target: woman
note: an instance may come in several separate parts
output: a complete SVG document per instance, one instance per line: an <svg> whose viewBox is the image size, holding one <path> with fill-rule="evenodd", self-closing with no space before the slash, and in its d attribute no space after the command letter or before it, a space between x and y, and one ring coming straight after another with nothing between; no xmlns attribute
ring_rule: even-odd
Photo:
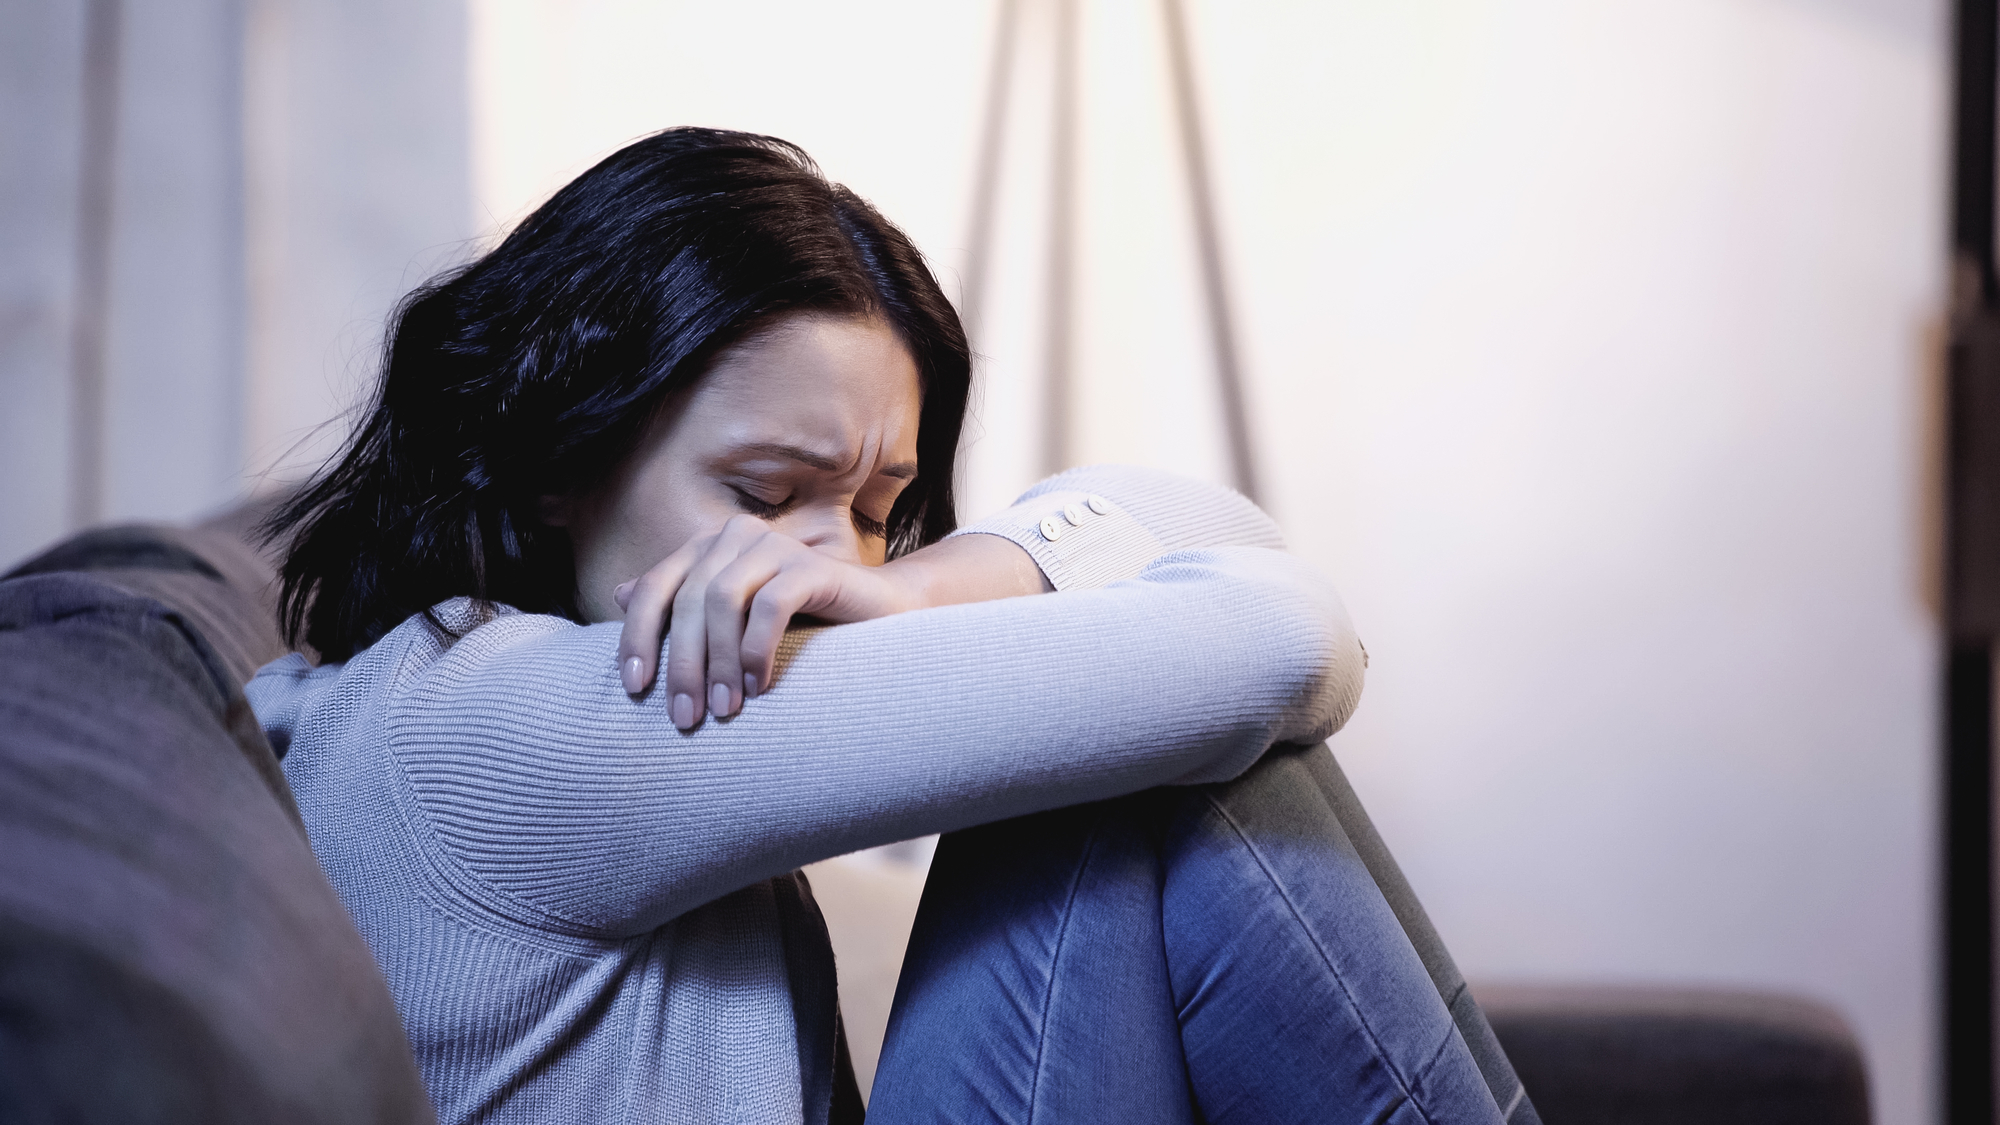
<svg viewBox="0 0 2000 1125"><path fill-rule="evenodd" d="M385 971L444 1121L821 1121L859 1116L838 1033L830 951L798 866L865 846L988 824L941 847L874 1092L882 1118L1143 1121L1350 1115L1355 1120L1498 1120L1526 1104L1461 988L1443 995L1329 810L1343 798L1326 754L1265 751L1324 738L1345 720L1359 692L1363 654L1326 580L1283 553L1271 522L1233 493L1130 469L1077 470L1036 486L1016 506L953 534L952 474L970 372L957 317L907 238L787 143L687 128L635 142L568 185L484 258L412 296L394 324L379 400L340 461L273 522L290 540L282 601L291 635L319 652L270 664L250 686L324 865ZM838 627L786 632L800 614Z"/></svg>

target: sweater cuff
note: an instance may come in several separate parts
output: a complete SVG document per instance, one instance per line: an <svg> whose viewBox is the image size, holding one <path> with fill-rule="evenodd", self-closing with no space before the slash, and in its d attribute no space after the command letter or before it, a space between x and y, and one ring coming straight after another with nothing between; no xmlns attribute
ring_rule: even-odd
<svg viewBox="0 0 2000 1125"><path fill-rule="evenodd" d="M1071 490L1057 490L1039 494L951 534L995 534L1016 543L1032 557L1056 590L1093 589L1139 575L1145 566L1165 552L1160 542L1134 517L1101 495Z"/></svg>

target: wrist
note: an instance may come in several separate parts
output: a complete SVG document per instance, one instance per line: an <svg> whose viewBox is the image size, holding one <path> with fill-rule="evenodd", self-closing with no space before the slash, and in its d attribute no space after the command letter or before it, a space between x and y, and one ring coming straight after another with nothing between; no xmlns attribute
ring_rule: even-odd
<svg viewBox="0 0 2000 1125"><path fill-rule="evenodd" d="M988 534L971 534L952 537L884 565L908 608L926 608L1046 592L1053 589L1031 555L1007 538Z"/></svg>
<svg viewBox="0 0 2000 1125"><path fill-rule="evenodd" d="M914 552L883 564L876 571L888 589L884 599L893 607L891 612L897 613L926 608L941 603L936 600L936 575L924 559L918 557L922 552Z"/></svg>

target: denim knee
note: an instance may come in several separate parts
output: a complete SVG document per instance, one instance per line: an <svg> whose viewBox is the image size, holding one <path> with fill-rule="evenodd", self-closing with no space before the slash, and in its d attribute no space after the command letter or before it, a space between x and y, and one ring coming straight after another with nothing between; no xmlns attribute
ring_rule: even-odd
<svg viewBox="0 0 2000 1125"><path fill-rule="evenodd" d="M869 1108L870 1121L934 1121L1166 1123L1195 1121L1162 948L1156 798L1144 795L1030 816L949 835L941 841L909 947Z"/></svg>
<svg viewBox="0 0 2000 1125"><path fill-rule="evenodd" d="M1307 769L1305 755L1316 750L1275 753L1236 781L1192 791L1176 806L1161 841L1165 946L1190 1077L1203 1115L1208 1121L1500 1121L1499 1112L1418 954Z"/></svg>

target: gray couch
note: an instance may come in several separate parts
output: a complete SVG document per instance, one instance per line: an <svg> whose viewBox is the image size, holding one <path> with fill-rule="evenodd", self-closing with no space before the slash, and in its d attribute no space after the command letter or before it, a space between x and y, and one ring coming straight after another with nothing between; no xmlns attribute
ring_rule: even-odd
<svg viewBox="0 0 2000 1125"><path fill-rule="evenodd" d="M1548 1125L1868 1125L1870 1112L1865 1072L1855 1039L1839 1016L1825 1007L1793 997L1725 990L1584 986L1490 987L1474 988L1490 1023Z"/></svg>
<svg viewBox="0 0 2000 1125"><path fill-rule="evenodd" d="M0 579L0 1121L12 1123L421 1123L435 1120L382 975L313 857L285 782L239 686L256 665L282 651L270 615L256 597L269 572L228 536L161 529L112 529L66 543Z"/></svg>

